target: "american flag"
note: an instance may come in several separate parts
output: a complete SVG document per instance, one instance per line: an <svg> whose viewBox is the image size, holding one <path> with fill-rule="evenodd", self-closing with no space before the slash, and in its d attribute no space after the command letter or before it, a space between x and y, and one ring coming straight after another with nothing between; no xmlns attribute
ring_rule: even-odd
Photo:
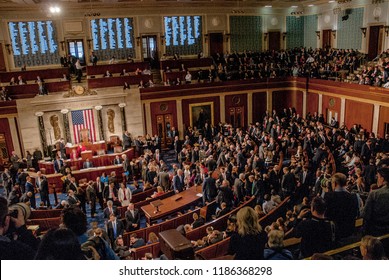
<svg viewBox="0 0 389 280"><path fill-rule="evenodd" d="M79 143L81 140L80 130L83 129L89 129L89 137L92 142L96 142L96 135L94 122L94 118L92 109L88 109L86 110L81 110L73 111L71 112L72 116L74 140L75 143Z"/></svg>

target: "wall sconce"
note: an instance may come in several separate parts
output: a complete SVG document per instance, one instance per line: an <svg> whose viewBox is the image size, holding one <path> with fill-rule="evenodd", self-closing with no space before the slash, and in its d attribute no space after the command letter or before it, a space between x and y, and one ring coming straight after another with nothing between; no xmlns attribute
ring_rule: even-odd
<svg viewBox="0 0 389 280"><path fill-rule="evenodd" d="M319 41L320 39L320 33L322 32L319 31L317 31L315 32L318 39Z"/></svg>
<svg viewBox="0 0 389 280"><path fill-rule="evenodd" d="M9 55L10 54L11 54L12 51L11 44L5 44L6 49Z"/></svg>
<svg viewBox="0 0 389 280"><path fill-rule="evenodd" d="M94 109L98 111L102 110L103 107L100 105L98 105L93 108L96 108Z"/></svg>
<svg viewBox="0 0 389 280"><path fill-rule="evenodd" d="M384 26L384 29L386 36L389 36L389 26Z"/></svg>
<svg viewBox="0 0 389 280"><path fill-rule="evenodd" d="M267 41L268 33L266 33L268 32L264 33L264 41Z"/></svg>
<svg viewBox="0 0 389 280"><path fill-rule="evenodd" d="M331 30L332 35L335 40L336 38L336 30Z"/></svg>
<svg viewBox="0 0 389 280"><path fill-rule="evenodd" d="M208 34L204 34L204 39L206 44L208 39Z"/></svg>
<svg viewBox="0 0 389 280"><path fill-rule="evenodd" d="M138 48L140 45L140 41L141 37L136 37L136 41Z"/></svg>
<svg viewBox="0 0 389 280"><path fill-rule="evenodd" d="M126 107L126 103L120 103L117 105L121 108L122 108Z"/></svg>
<svg viewBox="0 0 389 280"><path fill-rule="evenodd" d="M35 111L35 116L40 117L42 117L44 114L44 112L40 111L36 112Z"/></svg>
<svg viewBox="0 0 389 280"><path fill-rule="evenodd" d="M65 49L65 41L60 41L62 51L66 50Z"/></svg>
<svg viewBox="0 0 389 280"><path fill-rule="evenodd" d="M226 35L225 33L226 42L228 43L229 40L231 35L232 34L228 33Z"/></svg>
<svg viewBox="0 0 389 280"><path fill-rule="evenodd" d="M282 32L283 39L284 41L287 35L287 32L283 32L283 34Z"/></svg>
<svg viewBox="0 0 389 280"><path fill-rule="evenodd" d="M90 49L91 49L91 45L92 39L87 39L88 47Z"/></svg>
<svg viewBox="0 0 389 280"><path fill-rule="evenodd" d="M161 44L164 45L165 43L165 35L161 35L160 37L161 41Z"/></svg>
<svg viewBox="0 0 389 280"><path fill-rule="evenodd" d="M68 114L69 110L70 109L65 109L67 108L63 109L60 111L62 114Z"/></svg>

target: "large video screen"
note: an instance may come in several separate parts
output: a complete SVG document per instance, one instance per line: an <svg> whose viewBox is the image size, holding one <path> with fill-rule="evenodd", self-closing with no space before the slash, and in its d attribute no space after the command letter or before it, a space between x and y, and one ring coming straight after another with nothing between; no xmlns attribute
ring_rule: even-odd
<svg viewBox="0 0 389 280"><path fill-rule="evenodd" d="M46 21L12 22L8 23L14 59L15 65L17 67L23 66L25 64L28 66L32 66L54 64L58 64L60 55L59 52L56 31L53 21L48 20Z"/></svg>
<svg viewBox="0 0 389 280"><path fill-rule="evenodd" d="M164 16L164 22L165 34L166 50L168 54L173 55L174 53L183 54L195 54L202 51L202 16Z"/></svg>
<svg viewBox="0 0 389 280"><path fill-rule="evenodd" d="M100 60L107 60L114 56L119 59L123 59L129 55L134 55L134 39L133 18L102 18L98 19L94 19L90 21L91 25L91 30L93 42L93 50Z"/></svg>

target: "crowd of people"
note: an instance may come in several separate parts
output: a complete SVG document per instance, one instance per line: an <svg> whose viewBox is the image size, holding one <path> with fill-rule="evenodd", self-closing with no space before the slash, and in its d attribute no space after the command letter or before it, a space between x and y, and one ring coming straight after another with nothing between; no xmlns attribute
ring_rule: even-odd
<svg viewBox="0 0 389 280"><path fill-rule="evenodd" d="M237 259L280 259L305 258L354 241L358 236L354 220L363 217L363 235L380 236L389 233L388 199L389 195L389 134L382 138L367 132L358 125L348 128L337 124L327 125L318 114L309 114L304 118L300 117L292 107L279 112L266 113L261 121L251 125L245 130L226 124L211 125L206 121L197 130L187 127L183 141L176 134L171 148L176 157L171 167L165 162L157 146L139 147L139 157L131 160L125 157L117 159L123 167L124 183L114 174L103 174L94 181L87 182L85 187L79 186L70 171L64 181L64 190L68 195L67 200L59 204L57 208L76 209L86 221L86 203L91 205L91 217L95 215L98 203L104 215L106 228L96 228L91 237L107 235L107 239L100 243L118 253L116 257L127 258L131 249L146 243L135 235L131 237L131 245L125 249L121 240L123 234L140 228L140 212L131 202L131 196L153 186L156 190L150 198L159 196L170 190L180 193L193 186L202 186L202 205L216 201L216 211L212 213L215 219L241 205L251 196L254 201L253 207L241 208L235 217L231 216L225 230L209 228L207 236L199 240L191 240L196 250L215 243L226 237L231 236L229 253ZM45 207L51 204L46 190L47 180L40 173L33 186L27 173L26 180L13 185L7 194L9 205L22 201L29 203L32 208L36 209L34 192L38 192ZM289 198L287 213L265 229L259 227L258 220L280 204L284 198ZM298 252L289 252L282 247L283 238L302 237ZM203 218L193 216L193 224L183 225L181 229L184 234L207 222ZM117 207L127 207L125 218L122 222L118 216ZM83 225L82 230L75 232L76 236L83 236L87 229ZM376 246L382 246L374 237L366 237ZM88 238L82 237L78 242L84 246ZM68 238L73 237L71 233L61 232ZM22 187L24 195L16 195ZM133 186L124 184L133 180ZM142 182L139 187L138 180Z"/></svg>

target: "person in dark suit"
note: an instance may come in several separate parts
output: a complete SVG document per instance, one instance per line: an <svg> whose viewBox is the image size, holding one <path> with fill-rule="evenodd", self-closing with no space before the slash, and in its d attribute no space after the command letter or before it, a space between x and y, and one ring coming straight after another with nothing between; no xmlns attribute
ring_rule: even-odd
<svg viewBox="0 0 389 280"><path fill-rule="evenodd" d="M192 224L191 223L192 229L193 229L197 228L205 224L205 222L204 218L200 216L196 213L193 213L193 220L194 220Z"/></svg>
<svg viewBox="0 0 389 280"><path fill-rule="evenodd" d="M19 183L15 183L15 184L12 189L8 196L8 204L9 206L20 202L20 199L21 195Z"/></svg>
<svg viewBox="0 0 389 280"><path fill-rule="evenodd" d="M134 209L134 204L132 203L130 203L127 208L127 210L125 214L126 224L126 231L132 231L136 230L140 228L140 214L138 209Z"/></svg>
<svg viewBox="0 0 389 280"><path fill-rule="evenodd" d="M209 171L207 176L204 181L202 186L203 198L203 203L205 206L206 202L212 202L215 198L217 195L217 191L215 179L210 175L212 175L212 171Z"/></svg>
<svg viewBox="0 0 389 280"><path fill-rule="evenodd" d="M165 192L169 190L170 188L170 177L168 171L169 170L165 167L162 172L159 172L157 176L158 180L158 184L163 188Z"/></svg>
<svg viewBox="0 0 389 280"><path fill-rule="evenodd" d="M132 233L134 234L131 234L130 239L130 247L133 248L138 248L147 244L145 242L144 239L140 238L138 238L136 233Z"/></svg>
<svg viewBox="0 0 389 280"><path fill-rule="evenodd" d="M173 178L173 188L176 194L177 193L182 192L184 189L185 184L184 181L183 171L180 168L179 170L178 168L177 173Z"/></svg>
<svg viewBox="0 0 389 280"><path fill-rule="evenodd" d="M178 160L178 155L180 152L182 148L182 145L180 140L179 139L177 135L175 138L174 136L174 142L173 144L176 157L177 162Z"/></svg>
<svg viewBox="0 0 389 280"><path fill-rule="evenodd" d="M36 209L36 203L35 194L35 190L36 190L33 184L32 185L32 180L30 176L27 176L26 181L27 179L26 186L25 184L26 193L30 192L32 194L29 200L31 208Z"/></svg>
<svg viewBox="0 0 389 280"><path fill-rule="evenodd" d="M296 181L295 176L294 174L290 172L288 167L284 167L283 170L284 174L282 178L281 185L282 191L284 192L284 196L291 196L294 192L296 188Z"/></svg>
<svg viewBox="0 0 389 280"><path fill-rule="evenodd" d="M55 173L61 173L61 171L64 165L63 160L58 157L60 156L57 156L55 161L54 162L54 167Z"/></svg>
<svg viewBox="0 0 389 280"><path fill-rule="evenodd" d="M107 231L109 239L110 239L112 248L114 248L116 238L123 235L124 231L124 225L122 221L117 219L115 214L113 213L111 213L109 217L110 220L109 221L107 225Z"/></svg>
<svg viewBox="0 0 389 280"><path fill-rule="evenodd" d="M76 196L73 190L70 189L68 192L68 200L67 198L69 206L75 206L79 207L81 203L80 202L78 198Z"/></svg>
<svg viewBox="0 0 389 280"><path fill-rule="evenodd" d="M109 219L110 215L113 214L116 216L117 214L117 208L114 206L112 201L110 200L108 201L107 202L107 207L104 209L103 213L104 219Z"/></svg>
<svg viewBox="0 0 389 280"><path fill-rule="evenodd" d="M49 207L51 206L49 198L49 193L48 182L46 177L42 175L40 171L38 171L37 174L38 175L36 179L36 186L40 193L41 201L44 202L45 206Z"/></svg>
<svg viewBox="0 0 389 280"><path fill-rule="evenodd" d="M122 161L120 157L118 156L120 155L116 155L114 161L113 160L113 165L118 165L122 164Z"/></svg>

